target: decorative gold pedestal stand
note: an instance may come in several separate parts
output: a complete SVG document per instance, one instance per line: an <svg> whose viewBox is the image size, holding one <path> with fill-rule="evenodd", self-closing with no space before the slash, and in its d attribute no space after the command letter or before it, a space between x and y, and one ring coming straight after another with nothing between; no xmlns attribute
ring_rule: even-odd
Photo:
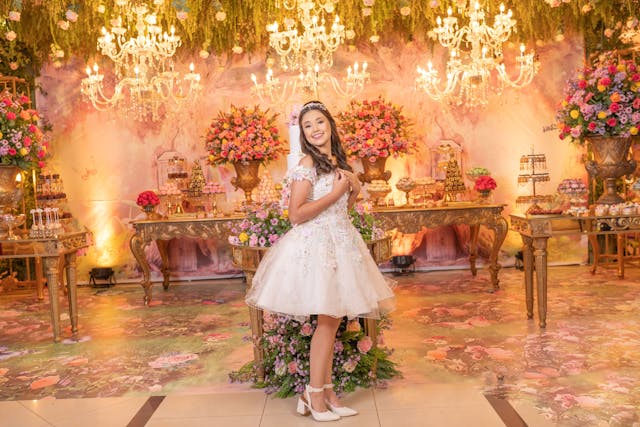
<svg viewBox="0 0 640 427"><path fill-rule="evenodd" d="M252 286L252 281L259 264L269 248L263 247L237 246L232 245L232 258L234 265L242 270L245 274L247 285L247 292ZM256 368L257 381L264 381L265 374L264 367L264 355L261 340L263 332L263 310L253 307L249 307L250 319L254 356L254 364ZM388 260L391 258L391 237L384 237L384 238L367 243L375 262L379 264ZM364 326L365 334L370 337L374 346L377 345L377 319L365 319Z"/></svg>

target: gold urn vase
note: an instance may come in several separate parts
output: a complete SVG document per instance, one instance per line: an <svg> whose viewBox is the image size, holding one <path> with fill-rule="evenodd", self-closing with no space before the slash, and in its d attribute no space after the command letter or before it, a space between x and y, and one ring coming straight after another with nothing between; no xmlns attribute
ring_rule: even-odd
<svg viewBox="0 0 640 427"><path fill-rule="evenodd" d="M358 174L358 179L363 183L370 183L374 180L382 180L386 182L390 179L391 175L391 171L385 170L385 165L388 157L379 157L373 162L371 162L367 159L363 159L361 160L363 167L363 172Z"/></svg>
<svg viewBox="0 0 640 427"><path fill-rule="evenodd" d="M251 161L239 162L234 162L233 165L237 175L231 179L231 183L234 187L234 189L241 189L244 191L246 204L252 204L252 190L257 187L260 182L259 174L258 174L261 161L259 160L249 160Z"/></svg>
<svg viewBox="0 0 640 427"><path fill-rule="evenodd" d="M23 190L21 182L16 179L18 174L20 173L20 169L16 166L0 165L0 213L8 213L13 209L17 207L23 195Z"/></svg>
<svg viewBox="0 0 640 427"><path fill-rule="evenodd" d="M636 168L636 161L628 159L629 150L633 141L631 137L624 138L620 137L603 137L592 137L587 139L594 154L594 160L588 161L585 166L590 175L597 176L603 179L604 183L604 191L601 197L597 200L596 204L616 204L625 201L616 191L616 180L624 175L632 173Z"/></svg>

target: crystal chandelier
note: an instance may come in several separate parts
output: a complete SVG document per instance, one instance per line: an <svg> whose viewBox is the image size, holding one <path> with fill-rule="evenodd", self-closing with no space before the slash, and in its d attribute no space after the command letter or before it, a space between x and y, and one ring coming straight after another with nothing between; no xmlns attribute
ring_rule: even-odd
<svg viewBox="0 0 640 427"><path fill-rule="evenodd" d="M445 101L455 105L463 105L469 108L486 105L490 91L500 94L505 87L521 88L529 84L539 69L539 64L532 53L525 54L525 44L520 44L520 55L515 58L518 75L513 79L508 75L503 60L502 46L516 30L516 20L512 18L511 9L505 13L505 6L501 4L499 13L495 15L493 25L489 26L485 21L485 13L477 1L472 8L464 8L459 12L468 14L469 24L459 28L458 18L452 16L452 8L448 7L448 16L443 19L437 17L437 26L433 31L440 44L449 50L449 59L446 66L446 81L443 86L438 72L430 61L426 70L418 66L418 76L416 80L416 87L423 90L434 100Z"/></svg>
<svg viewBox="0 0 640 427"><path fill-rule="evenodd" d="M101 54L110 58L114 64L115 80L112 97L107 96L103 90L104 75L100 73L97 64L86 69L87 77L82 80L81 91L97 110L103 111L114 108L123 115L142 121L150 120L155 121L159 120L167 114L173 113L193 102L201 90L200 75L194 72L194 67L191 63L189 72L183 76L175 70L172 58L181 43L180 37L176 35L173 25L168 33L159 25L156 12L150 12L146 4L130 5L127 0L118 0L116 4L123 7L127 13L112 21L113 28L108 32L103 26L102 33L97 42L97 47ZM135 23L135 36L127 37L128 28L127 21ZM157 7L163 0L153 0Z"/></svg>
<svg viewBox="0 0 640 427"><path fill-rule="evenodd" d="M331 0L316 3L310 0L283 0L282 7L291 10L295 8L298 20L287 18L284 22L285 30L280 30L277 21L267 26L270 47L279 55L281 69L286 73L296 74L281 79L274 76L272 68L273 61L267 61L267 70L264 83L259 83L255 74L250 75L254 85L253 90L263 101L267 99L277 105L301 90L311 94L318 99L318 89L329 86L339 95L346 98L352 98L361 92L369 77L366 61L361 67L356 63L348 68L346 77L343 78L344 86L332 75L328 72L333 66L333 54L345 40L345 27L340 22L340 18L336 15L330 28L325 27L325 15L334 12L335 1Z"/></svg>

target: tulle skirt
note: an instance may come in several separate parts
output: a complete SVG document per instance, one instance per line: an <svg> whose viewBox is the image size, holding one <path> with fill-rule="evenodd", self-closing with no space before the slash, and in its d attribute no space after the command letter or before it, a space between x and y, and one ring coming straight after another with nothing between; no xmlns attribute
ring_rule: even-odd
<svg viewBox="0 0 640 427"><path fill-rule="evenodd" d="M394 282L381 274L359 233L346 216L338 221L317 219L295 226L270 249L260 263L246 298L247 304L275 313L285 314L301 320L313 314L322 314L337 317L358 317L377 318L393 309L395 305L393 290Z"/></svg>

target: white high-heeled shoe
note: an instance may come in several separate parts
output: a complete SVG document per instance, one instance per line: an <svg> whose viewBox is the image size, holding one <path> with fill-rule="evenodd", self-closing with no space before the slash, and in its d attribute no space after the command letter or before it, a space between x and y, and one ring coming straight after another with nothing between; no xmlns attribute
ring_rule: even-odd
<svg viewBox="0 0 640 427"><path fill-rule="evenodd" d="M297 412L301 415L306 415L310 412L315 421L323 422L330 421L335 421L340 419L340 416L332 411L328 410L327 411L319 412L314 410L311 404L310 394L311 392L315 393L324 392L324 388L317 388L306 385L304 392L304 397L306 398L306 402L300 397L298 401L297 408Z"/></svg>
<svg viewBox="0 0 640 427"><path fill-rule="evenodd" d="M358 411L348 407L344 406L340 407L334 406L330 403L328 399L325 399L325 402L330 411L340 416L341 417L345 417L357 415ZM327 384L323 385L323 389L333 388L335 384Z"/></svg>

